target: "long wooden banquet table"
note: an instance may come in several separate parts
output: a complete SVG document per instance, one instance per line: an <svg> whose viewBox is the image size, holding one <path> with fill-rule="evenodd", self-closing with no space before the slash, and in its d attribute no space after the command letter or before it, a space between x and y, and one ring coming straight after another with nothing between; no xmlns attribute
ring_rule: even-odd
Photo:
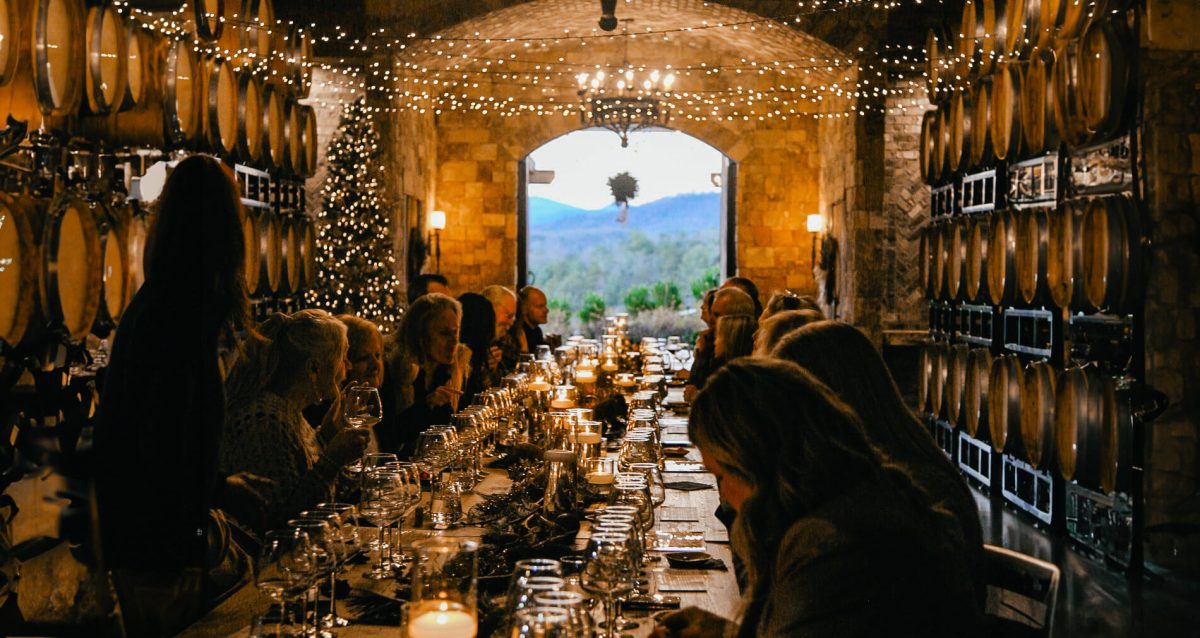
<svg viewBox="0 0 1200 638"><path fill-rule="evenodd" d="M682 588L696 588L704 591L660 592L681 597L681 607L696 606L732 619L736 614L740 601L726 528L713 516L719 500L714 476L708 473L686 472L664 472L664 483L685 482L707 483L711 488L688 491L668 489L663 507L688 509L687 514L695 513L696 522L657 522L656 528L704 528L706 551L726 564L727 571L670 568L666 560L659 561L650 568L658 584L673 581ZM267 605L251 582L239 590L179 635L187 638L248 637L253 616ZM397 637L398 627L355 622L354 612L346 605L346 595L338 599L338 614L351 620L351 625L336 630L337 635L346 638ZM369 592L385 597L395 597L396 584L395 580L375 581L363 577L370 566L356 563L338 577L347 580L352 591ZM483 495L506 492L511 483L503 470L489 469L488 474L463 501L464 511L483 500ZM479 527L462 527L441 531L425 528L409 529L406 522L402 543L408 548L415 541L434 536L460 537L480 540L485 530ZM686 437L686 419L668 416L661 419L665 441L677 441ZM625 617L640 621L638 628L630 632L636 637L649 635L654 622L644 613L626 610ZM586 521L577 539L577 546L582 549L588 535ZM364 526L360 531L364 540L371 538L377 529ZM689 444L686 460L699 460L699 452Z"/></svg>

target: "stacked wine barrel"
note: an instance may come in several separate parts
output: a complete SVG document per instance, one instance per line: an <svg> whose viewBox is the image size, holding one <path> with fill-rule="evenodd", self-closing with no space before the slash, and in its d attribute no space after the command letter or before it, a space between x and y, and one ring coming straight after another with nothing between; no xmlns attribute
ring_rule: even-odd
<svg viewBox="0 0 1200 638"><path fill-rule="evenodd" d="M311 89L312 41L304 29L276 27L272 0L206 0L188 4L186 12L169 16L176 29L147 28L145 13L134 17L114 3L77 0L0 0L0 114L25 124L27 132L53 131L86 141L110 154L146 149L206 153L269 173L273 180L296 184L315 173L317 148L316 114L302 102ZM0 324L0 348L19 345L54 331L73 340L110 331L144 278L142 250L152 219L136 202L126 203L123 193L104 193L77 183L50 194L25 182L19 192L0 193ZM295 294L315 279L315 229L302 214L278 215L265 208L263 212L248 211L245 226L247 272L253 294Z"/></svg>
<svg viewBox="0 0 1200 638"><path fill-rule="evenodd" d="M1018 206L998 194L994 210L979 213L939 215L921 232L919 272L928 299L936 304L990 306L997 330L991 347L957 344L958 335L940 335L921 356L919 407L925 414L959 428L998 451L1078 484L1108 493L1124 489L1131 452L1127 402L1122 393L1130 372L1105 362L1074 359L1059 329L1053 358L1034 359L1022 352L1008 352L1000 341L1000 317L1009 309L1044 309L1065 321L1082 313L1127 316L1141 311L1144 275L1144 228L1138 204L1130 193L1073 196L1064 170L1057 170L1057 200L1034 206ZM1127 0L964 0L960 21L928 31L926 86L933 109L925 112L920 135L920 172L929 185L961 187L962 178L995 168L1001 186L1010 166L1055 152L1063 156L1131 134L1136 95L1130 64L1136 53Z"/></svg>

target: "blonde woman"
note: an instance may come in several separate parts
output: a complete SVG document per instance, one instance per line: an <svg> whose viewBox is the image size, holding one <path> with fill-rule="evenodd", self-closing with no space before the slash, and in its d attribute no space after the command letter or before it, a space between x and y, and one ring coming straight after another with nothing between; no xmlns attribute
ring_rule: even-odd
<svg viewBox="0 0 1200 638"><path fill-rule="evenodd" d="M339 387L345 376L347 341L345 325L322 310L303 310L292 315L274 314L259 327L264 339L247 347L247 355L234 370L229 381L226 423L220 453L220 468L227 473L250 472L275 482L266 494L266 528L283 524L289 517L314 504L330 498L339 470L363 454L370 433L345 427L341 412ZM332 402L323 422L316 430L304 419L302 409L331 398Z"/></svg>
<svg viewBox="0 0 1200 638"><path fill-rule="evenodd" d="M746 314L719 317L716 323L714 343L714 356L718 365L736 358L752 354L754 347L754 335L757 328L757 323L752 315Z"/></svg>
<svg viewBox="0 0 1200 638"><path fill-rule="evenodd" d="M760 321L754 337L754 356L768 356L781 339L791 332L803 326L824 320L824 316L819 312L808 309L790 310L778 312Z"/></svg>

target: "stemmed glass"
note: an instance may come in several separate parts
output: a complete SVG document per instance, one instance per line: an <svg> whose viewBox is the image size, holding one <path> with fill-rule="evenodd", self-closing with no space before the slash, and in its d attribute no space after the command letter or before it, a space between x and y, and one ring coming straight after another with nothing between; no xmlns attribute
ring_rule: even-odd
<svg viewBox="0 0 1200 638"><path fill-rule="evenodd" d="M609 532L601 532L591 535L584 553L588 561L580 578L581 586L589 593L602 597L606 622L604 638L616 638L620 635L618 626L613 622L616 618L614 611L615 599L633 591L633 585L636 580L636 572L628 545L628 535Z"/></svg>
<svg viewBox="0 0 1200 638"><path fill-rule="evenodd" d="M328 521L304 517L288 520L289 527L307 534L309 541L309 548L313 569L309 589L315 590L314 603L313 623L311 632L325 638L329 638L335 635L332 631L319 631L320 616L319 609L320 596L319 581L327 575L331 580L336 572L337 564L334 535ZM302 617L302 624L307 624L307 596L305 596Z"/></svg>
<svg viewBox="0 0 1200 638"><path fill-rule="evenodd" d="M356 429L371 428L382 419L382 405L378 390L374 387L363 385L352 385L345 391L343 412L349 427Z"/></svg>
<svg viewBox="0 0 1200 638"><path fill-rule="evenodd" d="M288 610L288 602L303 594L309 587L315 568L308 535L300 529L290 529L267 531L260 549L255 578L257 589L280 608L276 629L276 635L284 635L283 624L286 620L290 621Z"/></svg>
<svg viewBox="0 0 1200 638"><path fill-rule="evenodd" d="M397 488L393 475L382 468L365 471L358 511L360 516L378 528L378 560L366 577L372 580L381 580L391 577L390 565L385 562L385 552L387 548L385 537L385 528L394 516L395 502L394 494Z"/></svg>
<svg viewBox="0 0 1200 638"><path fill-rule="evenodd" d="M629 471L642 474L646 479L648 484L652 505L656 508L661 506L665 503L666 491L664 480L661 469L657 463L629 463Z"/></svg>
<svg viewBox="0 0 1200 638"><path fill-rule="evenodd" d="M336 575L345 568L347 562L359 549L360 544L357 523L357 510L355 506L347 503L328 502L318 504L312 511L300 513L302 518L317 517L328 522L334 534L337 565L331 579L330 613L324 620L327 627L344 627L350 624L348 620L337 615L336 608Z"/></svg>
<svg viewBox="0 0 1200 638"><path fill-rule="evenodd" d="M565 609L559 607L539 606L519 610L514 616L511 632L512 638L574 638L578 636L571 623L570 613Z"/></svg>
<svg viewBox="0 0 1200 638"><path fill-rule="evenodd" d="M394 542L390 543L393 562L400 563L410 561L413 557L404 551L402 541L402 525L409 509L420 501L422 492L421 483L421 471L417 463L407 462L393 462L387 464L388 470L399 474L402 485L396 499L400 509L395 528Z"/></svg>

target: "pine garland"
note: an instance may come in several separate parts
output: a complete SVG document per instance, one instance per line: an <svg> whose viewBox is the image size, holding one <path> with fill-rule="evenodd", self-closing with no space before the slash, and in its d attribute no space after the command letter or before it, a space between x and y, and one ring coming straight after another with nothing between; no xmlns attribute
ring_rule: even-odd
<svg viewBox="0 0 1200 638"><path fill-rule="evenodd" d="M400 285L390 231L389 211L383 190L380 140L373 123L373 116L362 97L347 106L339 123L339 128L328 148L328 169L322 189L323 206L317 217L317 251L319 264L316 283L305 296L310 305L336 313L351 313L374 322L387 333L395 329L403 312L400 303Z"/></svg>

